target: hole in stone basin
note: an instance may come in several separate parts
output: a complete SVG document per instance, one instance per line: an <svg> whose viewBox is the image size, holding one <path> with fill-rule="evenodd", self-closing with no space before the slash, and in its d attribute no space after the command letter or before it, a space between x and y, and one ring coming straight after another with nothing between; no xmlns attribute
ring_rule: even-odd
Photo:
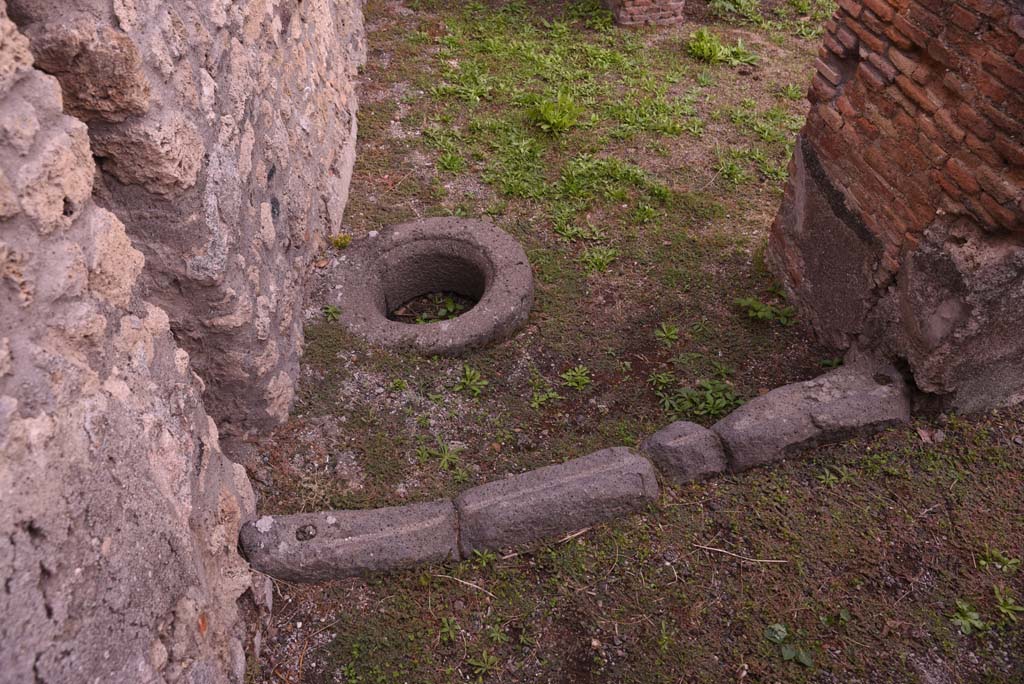
<svg viewBox="0 0 1024 684"><path fill-rule="evenodd" d="M388 320L404 323L428 323L452 319L468 312L483 297L489 282L489 264L480 257L466 255L463 250L451 250L439 249L389 264L383 275L384 307Z"/></svg>
<svg viewBox="0 0 1024 684"><path fill-rule="evenodd" d="M435 292L418 296L388 312L387 319L398 322L418 324L435 322L457 318L471 309L477 302L475 298L466 297L455 292Z"/></svg>

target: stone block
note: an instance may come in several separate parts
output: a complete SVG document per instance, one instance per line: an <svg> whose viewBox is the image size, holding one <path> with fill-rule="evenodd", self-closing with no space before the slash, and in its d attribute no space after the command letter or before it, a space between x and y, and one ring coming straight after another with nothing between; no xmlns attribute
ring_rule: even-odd
<svg viewBox="0 0 1024 684"><path fill-rule="evenodd" d="M468 558L474 550L511 547L567 533L641 509L656 499L659 491L654 468L648 460L623 447L602 450L580 458L488 483L466 491L455 500L460 522L460 552Z"/></svg>
<svg viewBox="0 0 1024 684"><path fill-rule="evenodd" d="M719 438L713 431L691 422L677 421L657 432L645 440L640 449L648 455L666 478L679 484L705 479L724 472L727 466L726 456Z"/></svg>
<svg viewBox="0 0 1024 684"><path fill-rule="evenodd" d="M265 516L245 524L240 533L241 547L253 568L272 577L294 582L315 582L404 567L420 563L444 561L458 556L455 509L449 500L367 510L341 510L278 516Z"/></svg>
<svg viewBox="0 0 1024 684"><path fill-rule="evenodd" d="M879 431L887 427L909 421L910 405L908 390L897 374L880 372L873 375L864 369L843 367L811 380L782 386L742 406L711 427L724 443L730 471L736 472L782 459L805 449Z"/></svg>

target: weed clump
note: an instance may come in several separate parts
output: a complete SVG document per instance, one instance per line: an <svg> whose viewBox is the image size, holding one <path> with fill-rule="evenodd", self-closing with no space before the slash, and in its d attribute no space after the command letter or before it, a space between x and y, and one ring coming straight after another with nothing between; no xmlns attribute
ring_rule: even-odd
<svg viewBox="0 0 1024 684"><path fill-rule="evenodd" d="M726 64L730 66L737 66L743 64L752 65L756 63L757 57L745 47L741 39L731 46L725 44L714 34L707 29L702 27L691 35L686 45L688 54L699 61L709 64Z"/></svg>
<svg viewBox="0 0 1024 684"><path fill-rule="evenodd" d="M554 99L545 99L538 102L528 110L528 119L537 127L546 133L553 134L560 134L577 125L583 109L574 99L571 94L564 90L559 92Z"/></svg>

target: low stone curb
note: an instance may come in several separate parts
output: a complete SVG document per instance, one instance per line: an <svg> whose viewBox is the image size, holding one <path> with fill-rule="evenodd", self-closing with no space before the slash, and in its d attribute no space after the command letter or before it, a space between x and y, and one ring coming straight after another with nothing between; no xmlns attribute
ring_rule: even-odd
<svg viewBox="0 0 1024 684"><path fill-rule="evenodd" d="M776 461L809 448L877 432L910 419L910 401L908 389L896 371L867 374L860 369L843 367L808 381L789 384L778 388L743 405L711 427L724 444L730 472L737 472Z"/></svg>
<svg viewBox="0 0 1024 684"><path fill-rule="evenodd" d="M673 423L642 442L643 456L623 446L605 449L586 456L473 487L454 499L369 510L345 510L267 517L245 523L240 534L241 547L254 569L276 578L297 582L315 582L445 560L471 558L474 551L507 548L558 536L643 509L660 496L654 462L668 481L683 484L776 461L806 448L875 432L910 419L909 391L896 371L866 373L863 369L841 368L809 381L783 386L745 404L710 428L683 421Z"/></svg>
<svg viewBox="0 0 1024 684"><path fill-rule="evenodd" d="M650 461L627 448L617 447L599 451L586 456L471 488L456 498L454 503L460 520L460 551L466 559L476 550L493 550L527 543L540 538L560 535L639 510L657 499L659 492L655 470Z"/></svg>
<svg viewBox="0 0 1024 684"><path fill-rule="evenodd" d="M296 582L312 582L399 568L420 563L437 562L458 558L456 511L450 500L366 510L341 510L302 514L263 517L245 524L239 533L242 549L254 568L275 578Z"/></svg>

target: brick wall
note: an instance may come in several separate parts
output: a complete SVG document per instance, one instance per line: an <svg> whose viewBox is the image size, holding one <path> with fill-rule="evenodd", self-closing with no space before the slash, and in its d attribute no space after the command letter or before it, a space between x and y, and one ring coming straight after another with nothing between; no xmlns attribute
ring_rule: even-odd
<svg viewBox="0 0 1024 684"><path fill-rule="evenodd" d="M616 23L623 25L662 25L678 23L682 21L685 4L685 0L605 0L605 4L614 14Z"/></svg>
<svg viewBox="0 0 1024 684"><path fill-rule="evenodd" d="M865 346L906 360L920 387L967 407L988 406L1024 396L1024 379L985 391L979 387L966 391L970 374L999 375L1021 365L1008 356L1024 352L1009 330L1023 322L1018 310L997 321L996 311L1021 297L1024 235L1024 6L1017 0L839 0L839 9L828 23L808 96L812 106L791 166L791 179L770 239L771 260L821 338L839 347Z"/></svg>

